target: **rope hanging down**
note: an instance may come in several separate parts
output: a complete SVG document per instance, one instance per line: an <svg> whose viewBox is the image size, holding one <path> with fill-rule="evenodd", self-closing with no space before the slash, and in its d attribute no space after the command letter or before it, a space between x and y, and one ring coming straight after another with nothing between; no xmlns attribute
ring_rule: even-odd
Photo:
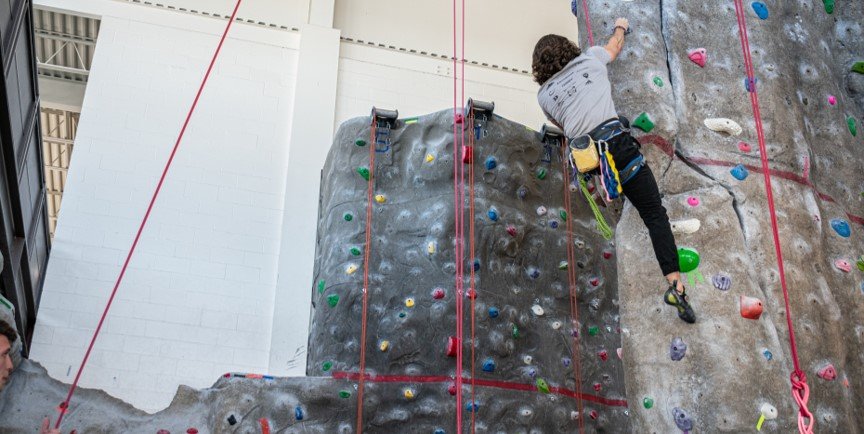
<svg viewBox="0 0 864 434"><path fill-rule="evenodd" d="M174 158L177 152L185 132L206 84L239 8L243 0L237 0L230 19L228 21L219 43L213 55L207 70L177 138L146 211L111 293L74 380L70 387L67 397L60 405L58 417L54 429L59 429L64 416L68 410L70 402L75 391L83 371L115 297L153 208L155 202L160 192Z"/></svg>
<svg viewBox="0 0 864 434"><path fill-rule="evenodd" d="M799 360L794 332L788 292L785 275L783 257L780 243L769 168L763 128L756 86L755 75L751 58L746 23L746 19L742 0L735 0L736 13L739 30L739 34L750 92L750 96L757 132L761 162L771 223L774 244L785 305L787 325L794 368L791 378L793 396L799 407L798 421L799 433L804 434L812 434L814 429L815 421L812 414L807 407L807 402L809 398L809 388L806 382L806 375L800 368Z"/></svg>

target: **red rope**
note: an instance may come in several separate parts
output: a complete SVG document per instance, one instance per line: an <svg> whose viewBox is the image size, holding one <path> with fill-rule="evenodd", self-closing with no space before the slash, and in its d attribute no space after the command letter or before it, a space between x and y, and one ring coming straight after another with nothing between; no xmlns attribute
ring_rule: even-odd
<svg viewBox="0 0 864 434"><path fill-rule="evenodd" d="M577 283L575 268L575 248L573 236L571 197L569 189L569 163L568 147L566 141L562 137L561 141L562 157L562 169L564 177L563 187L564 197L564 204L566 212L565 225L567 236L567 270L570 296L572 345L571 349L575 383L574 388L577 392L581 392L582 379L581 374L581 360L579 346L579 334ZM579 433L584 433L584 419L582 398L580 393L577 397Z"/></svg>
<svg viewBox="0 0 864 434"><path fill-rule="evenodd" d="M475 278L475 269L474 265L475 255L475 218L474 173L474 158L476 155L474 152L475 138L474 134L469 133L469 146L472 150L472 157L469 164L469 246L469 258L471 259L469 288L471 311L471 403L476 402L475 389L475 335L475 299L480 295L476 293ZM474 433L476 428L475 419L476 412L472 411L471 418L471 432ZM469 114L469 125L474 129L474 116L473 111Z"/></svg>
<svg viewBox="0 0 864 434"><path fill-rule="evenodd" d="M128 253L98 324L95 330L78 371L65 400L60 404L59 415L54 428L59 429L63 418L69 407L70 402L99 334L136 248L167 175L176 153L205 86L242 1L238 0L216 49L180 132L151 199L146 212L139 227L132 245Z"/></svg>
<svg viewBox="0 0 864 434"><path fill-rule="evenodd" d="M594 46L594 41L593 34L591 29L591 25L589 9L587 0L582 0L585 18L586 26L586 30L589 42L589 46Z"/></svg>
<svg viewBox="0 0 864 434"><path fill-rule="evenodd" d="M749 92L756 126L762 167L772 229L773 238L781 284L784 297L787 324L794 367L794 371L791 375L792 391L793 396L799 407L798 421L799 433L804 434L812 434L815 421L807 406L807 402L809 398L809 390L804 372L800 369L800 365L794 331L781 247L774 203L763 128L756 86L755 75L749 45L744 8L741 0L735 0L735 4L741 44L745 65L746 72L751 91Z"/></svg>
<svg viewBox="0 0 864 434"><path fill-rule="evenodd" d="M363 289L362 287L363 299L361 318L360 367L360 374L358 388L357 413L357 428L358 434L362 434L363 427L362 423L363 417L363 402L365 374L365 364L367 332L367 321L369 278L369 269L371 246L371 230L375 167L375 151L377 144L377 120L374 113L370 130L369 159L369 177L367 185L367 197L364 256Z"/></svg>

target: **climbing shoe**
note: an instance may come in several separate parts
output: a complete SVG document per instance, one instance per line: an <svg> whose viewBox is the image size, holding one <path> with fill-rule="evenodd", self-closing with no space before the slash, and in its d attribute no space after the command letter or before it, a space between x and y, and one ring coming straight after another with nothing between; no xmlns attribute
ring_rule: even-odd
<svg viewBox="0 0 864 434"><path fill-rule="evenodd" d="M669 305L676 307L679 318L688 323L695 323L696 320L694 312L687 300L686 289L680 294L676 291L677 285L677 281L673 281L667 290L664 295L664 302Z"/></svg>

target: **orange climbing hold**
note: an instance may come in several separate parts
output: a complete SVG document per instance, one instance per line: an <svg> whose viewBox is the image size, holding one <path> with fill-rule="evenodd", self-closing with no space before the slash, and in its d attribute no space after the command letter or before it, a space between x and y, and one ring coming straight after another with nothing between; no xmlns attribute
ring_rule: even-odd
<svg viewBox="0 0 864 434"><path fill-rule="evenodd" d="M740 298L740 308L741 316L745 318L754 320L758 320L763 312L763 305L761 300L757 298L744 296L742 295Z"/></svg>

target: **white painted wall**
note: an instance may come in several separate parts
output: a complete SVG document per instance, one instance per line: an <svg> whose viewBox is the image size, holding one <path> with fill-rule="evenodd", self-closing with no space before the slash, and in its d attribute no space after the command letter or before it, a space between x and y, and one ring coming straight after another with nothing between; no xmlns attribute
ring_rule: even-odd
<svg viewBox="0 0 864 434"><path fill-rule="evenodd" d="M206 388L227 370L303 376L307 344L318 177L335 128L347 118L367 116L372 106L399 109L402 116L420 115L452 107L452 61L337 40L338 35L370 40L381 16L359 14L350 7L373 4L365 0L280 0L258 2L255 10L240 8L240 17L255 13L271 16L276 29L255 24L235 24L177 156L83 378L81 386L101 388L150 412L166 407L179 384ZM66 9L101 17L102 28L83 105L79 130L44 290L31 357L46 366L53 377L71 382L139 223L225 22L197 14L134 4L124 0L36 0L38 6ZM536 128L544 120L535 100L536 87L528 75L477 66L466 66L466 96L495 102L498 114ZM542 19L508 31L515 44L486 43L484 62L528 68L523 51L563 13L559 4ZM406 25L433 7L425 3L421 9L401 7L392 11L388 22L399 24L379 42L405 41L405 47L434 53L437 30ZM234 0L167 0L162 3L225 15ZM513 1L482 16L494 22L523 14ZM328 14L357 33L327 28ZM300 24L301 32L277 30L310 17L316 25ZM304 43L317 56L303 56ZM450 3L436 5L449 14Z"/></svg>

